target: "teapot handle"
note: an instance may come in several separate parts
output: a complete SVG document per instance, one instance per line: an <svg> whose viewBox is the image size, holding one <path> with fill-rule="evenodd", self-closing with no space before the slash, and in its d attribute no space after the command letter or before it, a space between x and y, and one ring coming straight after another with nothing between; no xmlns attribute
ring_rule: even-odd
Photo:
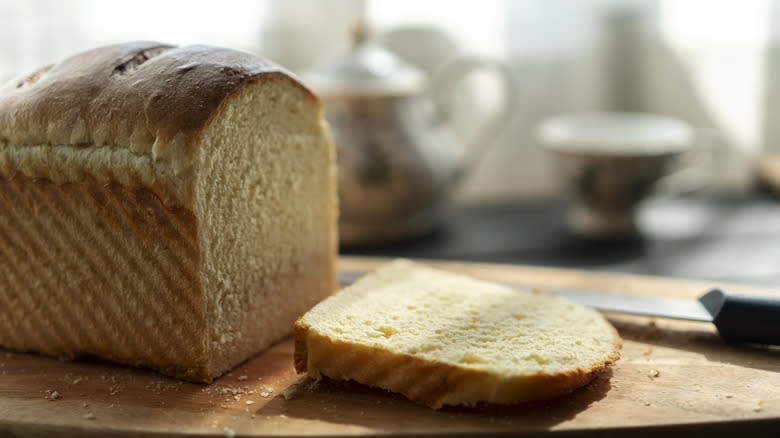
<svg viewBox="0 0 780 438"><path fill-rule="evenodd" d="M486 115L482 119L480 124L465 144L462 150L462 161L468 165L461 168L467 170L474 167L483 157L498 135L509 121L517 102L517 92L515 88L514 76L506 64L496 59L474 56L458 56L441 66L433 76L429 90L435 106L435 113L438 121L447 121L450 117L449 110L454 93L457 89L457 84L471 74L481 71L490 71L496 73L498 77L500 102Z"/></svg>

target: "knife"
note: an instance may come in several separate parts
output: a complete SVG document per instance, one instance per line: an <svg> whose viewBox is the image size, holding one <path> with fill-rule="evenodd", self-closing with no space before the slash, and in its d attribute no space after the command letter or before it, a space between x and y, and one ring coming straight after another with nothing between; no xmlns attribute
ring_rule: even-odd
<svg viewBox="0 0 780 438"><path fill-rule="evenodd" d="M599 291L572 289L541 288L567 299L603 312L628 314L713 323L721 337L728 342L780 345L780 297L742 294L713 289L696 299L682 299L648 296L624 295ZM361 272L341 271L339 275L339 281L342 286L350 285L365 274ZM534 288L527 285L512 283L502 283L511 287Z"/></svg>

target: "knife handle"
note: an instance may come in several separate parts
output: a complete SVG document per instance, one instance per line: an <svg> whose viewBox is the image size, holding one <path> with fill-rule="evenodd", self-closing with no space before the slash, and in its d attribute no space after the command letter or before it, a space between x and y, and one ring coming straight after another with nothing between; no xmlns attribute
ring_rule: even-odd
<svg viewBox="0 0 780 438"><path fill-rule="evenodd" d="M780 297L739 294L724 291L720 289L713 289L698 299L701 303L713 317L713 322L722 338L729 342L780 345Z"/></svg>

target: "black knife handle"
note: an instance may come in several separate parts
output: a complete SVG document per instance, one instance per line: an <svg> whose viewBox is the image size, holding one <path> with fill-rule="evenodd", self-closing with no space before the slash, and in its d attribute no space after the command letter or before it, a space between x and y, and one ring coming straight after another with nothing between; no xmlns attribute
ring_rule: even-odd
<svg viewBox="0 0 780 438"><path fill-rule="evenodd" d="M698 299L713 317L713 322L722 338L728 342L741 343L751 343L775 345L780 345L780 297L739 294L728 292L718 289L713 289Z"/></svg>

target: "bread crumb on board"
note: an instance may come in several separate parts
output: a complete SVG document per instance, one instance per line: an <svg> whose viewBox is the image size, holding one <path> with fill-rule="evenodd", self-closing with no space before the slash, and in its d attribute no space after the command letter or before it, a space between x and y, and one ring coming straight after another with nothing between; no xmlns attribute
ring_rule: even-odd
<svg viewBox="0 0 780 438"><path fill-rule="evenodd" d="M161 394L168 391L180 391L182 383L178 381L174 382L162 380L156 380L146 385L146 389L152 391L157 395Z"/></svg>
<svg viewBox="0 0 780 438"><path fill-rule="evenodd" d="M44 398L50 401L58 400L63 398L63 397L58 391L49 389L51 390L46 390L44 393Z"/></svg>

